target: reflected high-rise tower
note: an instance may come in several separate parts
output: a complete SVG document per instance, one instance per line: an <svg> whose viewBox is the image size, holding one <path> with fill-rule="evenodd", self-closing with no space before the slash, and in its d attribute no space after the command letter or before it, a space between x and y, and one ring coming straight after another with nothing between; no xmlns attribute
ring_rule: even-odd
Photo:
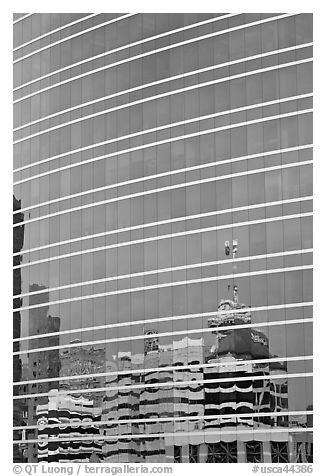
<svg viewBox="0 0 326 476"><path fill-rule="evenodd" d="M205 380L213 379L217 382L207 384L207 391L205 395L205 414L209 419L205 427L211 430L217 427L220 431L218 440L214 441L213 436L208 448L208 452L211 462L243 462L246 456L252 463L271 460L271 450L264 437L258 437L253 441L251 432L244 433L240 441L231 441L228 434L230 430L236 428L240 432L250 428L268 433L271 427L287 427L288 417L283 414L288 411L288 394L286 374L287 370L286 363L281 358L277 362L277 356L270 354L268 337L261 331L251 327L252 320L250 310L245 304L241 304L237 301L224 300L219 304L217 316L209 320L209 325L216 337L216 342L206 353L205 363L216 363L216 367L212 366L205 370ZM288 441L289 434L285 432L279 438L276 444L278 449L280 441ZM275 416L279 411L281 416ZM272 378L275 373L276 378Z"/></svg>

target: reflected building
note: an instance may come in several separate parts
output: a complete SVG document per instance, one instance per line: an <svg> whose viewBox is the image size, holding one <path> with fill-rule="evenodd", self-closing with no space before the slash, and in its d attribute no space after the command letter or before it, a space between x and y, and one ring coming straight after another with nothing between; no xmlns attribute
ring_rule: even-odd
<svg viewBox="0 0 326 476"><path fill-rule="evenodd" d="M118 355L114 355L112 361L106 361L106 368L107 376L105 380L105 394L103 398L102 411L101 433L104 438L102 450L103 462L139 462L140 454L139 442L131 438L119 439L119 435L139 435L140 430L138 423L131 423L132 420L136 420L140 418L140 390L141 378L139 374L131 372L131 368L135 366L140 368L142 361L143 355L131 355L131 352L119 352ZM136 384L137 388L132 388Z"/></svg>
<svg viewBox="0 0 326 476"><path fill-rule="evenodd" d="M24 225L22 225L14 228L13 237L13 251L15 254L13 258L13 265L16 266L20 264L21 260L19 253L23 246L24 240ZM13 304L14 311L13 314L13 339L19 339L21 335L21 314L19 310L21 306L21 299L14 297ZM18 400L14 400L13 409L13 427L21 427L23 424L23 415L24 409L23 402ZM18 383L21 379L22 373L22 364L20 356L16 354L13 357L13 381ZM16 296L21 294L21 272L20 268L14 268L13 273L13 295ZM24 214L19 212L21 206L21 202L17 200L15 196L13 196L13 210L18 213L14 214L14 224L24 221ZM14 445L13 450L13 462L16 463L24 462L24 457L22 451L22 446ZM13 350L15 352L19 351L20 347L19 341L14 341ZM14 439L21 439L22 433L21 431L14 433ZM13 390L13 395L15 396L19 395L19 389L16 385Z"/></svg>
<svg viewBox="0 0 326 476"><path fill-rule="evenodd" d="M38 437L39 441L38 446L38 458L37 462L59 463L68 462L87 462L92 461L92 455L101 454L101 443L98 439L92 440L92 436L98 437L99 433L99 429L94 424L99 421L101 417L100 410L94 406L94 402L86 398L66 395L62 395L57 389L53 389L48 392L48 402L37 406ZM48 425L59 425L55 428Z"/></svg>
<svg viewBox="0 0 326 476"><path fill-rule="evenodd" d="M231 300L222 300L218 308L217 317L209 320L209 324L216 336L216 341L207 354L205 361L209 363L217 363L216 367L209 367L205 372L205 379L214 379L217 383L208 384L205 394L205 414L210 418L206 424L206 428L220 430L218 441L212 436L207 448L207 456L208 462L254 462L271 461L271 454L272 450L266 437L271 427L282 426L283 416L279 419L275 416L268 415L288 411L287 393L286 364L282 361L270 363L269 342L267 336L262 332L250 326L251 322L251 313L247 306ZM267 431L261 439L258 434L253 442L249 428ZM237 440L230 441L229 432L236 427ZM281 439L287 442L289 434L282 434ZM285 379L279 376L284 373ZM220 415L215 420L214 415Z"/></svg>
<svg viewBox="0 0 326 476"><path fill-rule="evenodd" d="M67 350L56 351L56 355L59 359L59 365L56 370L56 383L52 390L48 390L48 396L43 404L37 405L36 414L38 425L38 462L96 462L102 460L102 443L98 440L100 433L99 427L94 424L101 422L102 405L102 398L98 394L88 393L84 390L104 387L104 379L95 375L105 371L104 349L92 346L82 347L78 345L81 341L76 339L70 342L73 346ZM51 442L51 438L65 440ZM59 425L56 429L48 425ZM94 440L89 439L94 436Z"/></svg>
<svg viewBox="0 0 326 476"><path fill-rule="evenodd" d="M70 342L71 348L63 349L60 353L60 383L59 388L69 394L69 391L78 389L83 390L83 396L90 399L94 398L92 394L85 393L85 389L103 388L105 380L104 378L95 374L103 374L105 371L105 349L97 346L80 346L82 340L76 339ZM102 399L96 395L95 393L95 398ZM99 402L94 401L94 405Z"/></svg>
<svg viewBox="0 0 326 476"><path fill-rule="evenodd" d="M48 393L53 389L58 389L58 381L56 380L59 375L60 369L60 356L57 347L59 343L59 337L57 334L60 329L60 318L49 315L49 306L43 305L49 301L49 293L45 286L36 284L32 284L29 289L30 293L29 302L32 307L29 311L29 334L35 338L29 341L28 348L33 352L27 353L28 357L27 362L24 366L23 380L32 382L27 387L24 393L33 394L42 394L45 396L37 396L26 399L26 415L25 422L28 427L36 424L38 405L46 405L48 401ZM38 459L38 445L36 443L27 446L28 461L36 462ZM27 429L29 439L38 439L38 429ZM46 353L34 351L40 347L49 347L50 349ZM37 307L38 304L42 304L42 307Z"/></svg>
<svg viewBox="0 0 326 476"><path fill-rule="evenodd" d="M312 462L312 326L313 312L312 273L312 40L312 15L308 13L61 13L14 14L14 386L14 460L40 461L161 463Z"/></svg>
<svg viewBox="0 0 326 476"><path fill-rule="evenodd" d="M161 344L157 330L147 331L144 337L144 353L137 355L129 353L117 356L116 362L107 363L107 372L113 374L106 382L106 395L103 406L101 435L110 439L103 444L104 462L158 462L162 461L223 463L273 461L278 457L281 462L289 459L289 432L285 430L272 446L268 438L271 428L288 428L288 418L285 414L288 409L287 369L286 363L269 354L269 340L263 332L251 327L251 313L247 306L231 300L222 300L215 316L208 320L213 340L205 338L195 339L184 337L170 345ZM125 434L135 436L131 442L120 438ZM247 429L258 430L262 435L252 439L253 433ZM230 431L237 435L237 440L230 441ZM145 434L149 438L139 438Z"/></svg>
<svg viewBox="0 0 326 476"><path fill-rule="evenodd" d="M144 371L144 383L145 387L140 397L141 407L140 417L149 420L142 425L142 433L147 435L156 434L162 434L162 437L151 438L143 442L143 460L154 463L160 462L163 458L173 463L174 457L174 446L181 445L184 439L191 441L199 439L192 435L193 431L201 427L204 408L203 372L199 365L203 363L203 340L185 337L170 344L157 346L157 349L145 353L145 368L149 369L153 367L154 371ZM148 338L145 338L145 349L148 348ZM156 421L161 418L165 418L167 422ZM189 368L188 362L196 368ZM170 441L176 442L173 446ZM190 435L182 436L188 432ZM169 437L164 435L174 435Z"/></svg>
<svg viewBox="0 0 326 476"><path fill-rule="evenodd" d="M104 347L84 346L80 340L69 342L75 346L60 352L59 363L60 380L47 390L47 397L36 408L38 448L37 457L38 462L107 462L128 463L151 462L190 463L284 462L289 461L312 462L312 439L298 433L290 434L288 429L298 427L307 428L307 416L288 417L288 386L286 362L269 352L269 339L263 332L252 326L250 307L227 298L219 303L216 315L208 319L210 333L201 338L182 337L171 344L160 344L160 334L154 330L147 331L143 338L143 353L119 352L112 361L106 360ZM268 437L272 428L285 430L272 442ZM46 362L33 376L44 376L49 369ZM28 414L33 422L33 411L29 408ZM32 362L38 362L37 351ZM260 432L252 439L255 429ZM55 351L53 365L59 352ZM229 438L236 433L238 439Z"/></svg>

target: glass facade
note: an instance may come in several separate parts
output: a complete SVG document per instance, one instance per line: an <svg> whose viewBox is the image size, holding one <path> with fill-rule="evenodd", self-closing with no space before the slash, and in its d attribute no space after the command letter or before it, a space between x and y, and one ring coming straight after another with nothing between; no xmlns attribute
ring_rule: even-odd
<svg viewBox="0 0 326 476"><path fill-rule="evenodd" d="M33 14L14 15L14 374L13 459L17 462L157 462L161 463L312 462L312 14L252 14Z"/></svg>

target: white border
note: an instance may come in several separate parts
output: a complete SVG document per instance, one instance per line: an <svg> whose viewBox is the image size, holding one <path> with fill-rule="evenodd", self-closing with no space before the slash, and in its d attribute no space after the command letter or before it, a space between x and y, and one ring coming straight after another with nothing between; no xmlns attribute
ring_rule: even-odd
<svg viewBox="0 0 326 476"><path fill-rule="evenodd" d="M315 74L314 87L316 97L314 135L316 163L315 170L315 249L319 251L315 266L315 294L317 315L320 316L318 330L315 334L315 373L318 377L318 382L315 387L315 407L318 417L315 421L314 458L314 474L320 475L324 474L324 399L325 380L324 375L324 340L326 328L324 316L324 296L325 290L324 271L326 267L326 257L324 251L325 227L325 187L326 165L322 148L325 132L324 120L325 102L324 88L325 66L325 6L324 2L281 1L275 0L272 5L273 11L314 12L314 25L315 57L314 70ZM53 4L36 1L24 2L15 0L10 3L4 3L2 9L1 50L4 67L1 82L3 122L2 132L3 138L2 148L3 158L1 173L1 192L2 219L5 224L1 236L1 260L2 272L1 276L2 306L3 316L10 316L12 283L8 278L11 274L11 257L8 251L12 245L12 237L9 224L11 220L12 194L11 167L12 147L10 143L12 131L12 112L10 92L12 91L11 52L8 46L12 33L12 11L19 12L30 11L65 12L88 10L90 5L81 0L73 4L58 0ZM6 430L12 427L12 402L10 393L4 390L1 395L3 408L7 409L2 416L4 430L1 434L3 457L3 470L5 474L12 474L12 446ZM196 3L183 0L177 2L155 2L155 12L180 12L213 11L217 9L216 2L205 0ZM201 468L208 474L216 475L216 465L206 465L202 468L188 465L172 465L176 474L196 475ZM235 465L224 465L220 468L225 476L243 475L252 470L248 464L239 463ZM246 2L246 11L271 11L271 4L256 1ZM10 339L3 339L1 350L2 362L6 362L10 351ZM4 364L2 371L4 388L11 383L11 366ZM153 4L148 2L138 2L139 11L153 11ZM243 2L235 0L228 7L235 12L243 10ZM10 319L3 319L3 333L12 333ZM133 2L119 1L121 11L131 10ZM99 12L107 10L107 3L99 0L95 9ZM147 464L149 471L153 465ZM62 469L66 466L58 464ZM123 467L118 462L116 466ZM280 468L284 465L274 465Z"/></svg>

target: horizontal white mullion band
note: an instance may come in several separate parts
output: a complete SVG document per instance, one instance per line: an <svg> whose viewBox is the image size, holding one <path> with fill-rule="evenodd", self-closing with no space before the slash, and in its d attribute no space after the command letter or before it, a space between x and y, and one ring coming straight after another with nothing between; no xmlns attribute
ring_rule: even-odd
<svg viewBox="0 0 326 476"><path fill-rule="evenodd" d="M99 13L93 13L82 17L69 23L63 25L46 33L32 39L14 48L13 51L14 52L27 46L35 42L43 39L58 32L77 24L92 18L99 15ZM52 43L41 49L41 50L46 49L56 45L60 43L66 39L67 40L71 39L72 36L68 36L55 43ZM90 31L93 29L96 29L97 25L82 32L77 33L76 37L77 36ZM14 61L14 63L25 58L21 57ZM98 27L105 26L106 22L103 24L99 24ZM40 50L35 50L35 52L31 52L31 54L40 52ZM14 92L22 86L13 89ZM120 17L116 17L115 20L116 20Z"/></svg>
<svg viewBox="0 0 326 476"><path fill-rule="evenodd" d="M289 17L297 15L292 13L290 14L284 14L262 20L240 25L239 26L203 35L170 45L152 50L148 52L136 55L112 64L115 66L129 62L155 54L206 39L242 29ZM87 62L93 61L99 58L117 53L125 49L129 49L135 46L161 38L165 36L199 26L201 22L198 24L194 24L161 34L119 47L104 53L83 60L37 78L20 86L19 89L26 86L44 79L48 77L66 70L71 69ZM58 86L95 73L113 67L111 64L86 72L42 89L36 92L32 93L14 101L16 103L40 93ZM209 21L211 22L215 22L224 18L235 16L238 14L228 14L223 17L215 17ZM210 23L207 19L205 22Z"/></svg>
<svg viewBox="0 0 326 476"><path fill-rule="evenodd" d="M33 265L71 257L84 254L92 253L96 251L100 251L128 246L135 244L141 244L171 238L195 234L199 234L211 231L216 231L218 230L263 223L268 223L276 221L288 220L298 218L313 216L313 212L307 212L305 213L301 213L289 215L285 215L274 217L227 224L213 227L209 227L192 230L188 230L180 232L165 234L167 235L159 235L147 238L118 243L95 248L91 248L70 253L66 253L62 255L58 255L13 266L13 269L22 268Z"/></svg>
<svg viewBox="0 0 326 476"><path fill-rule="evenodd" d="M155 418L155 422L165 423L166 422L176 422L204 420L222 420L226 418L238 419L247 418L275 417L288 416L296 416L313 415L313 410L295 410L297 411L267 412L252 412L248 413L207 415L161 417ZM78 421L78 427L87 427L117 425L128 423L134 424L135 423L153 423L153 418L135 418L133 419L122 419L114 420L114 419L98 421ZM31 429L46 430L52 428L58 428L62 429L75 424L73 420L69 421L64 421L54 424L48 424L50 423L36 425L16 426L12 427L14 431ZM238 402L242 405L247 402Z"/></svg>
<svg viewBox="0 0 326 476"><path fill-rule="evenodd" d="M41 76L19 86L13 89L14 92L27 86L51 76L81 65L98 59L136 46L180 32L214 22L227 18L239 15L240 14L226 14L223 15L195 23L159 34L118 47L100 54L86 58L77 62ZM79 36L90 31L109 24L112 20L109 23L105 22L104 23L81 32L77 34L59 41L32 53L24 57L18 59L16 62L38 52L56 45L57 44L72 38L75 36ZM137 14L131 14L125 15L125 18Z"/></svg>
<svg viewBox="0 0 326 476"><path fill-rule="evenodd" d="M13 269L23 268L29 266L61 259L89 253L128 246L136 244L141 244L164 239L203 233L211 231L215 231L225 229L261 223L268 223L274 221L278 221L313 216L313 212L308 212L304 213L301 213L289 215L284 215L256 220L250 220L243 222L232 223L211 227L200 228L193 230L189 230L161 235L135 240L112 244L94 248L91 248L49 257L13 266ZM222 214L228 212L223 210L219 213L213 212L209 215L212 216ZM188 217L182 217L181 221L186 220ZM293 203L301 201L294 199ZM245 211L245 207L242 207ZM116 232L113 231L111 234Z"/></svg>
<svg viewBox="0 0 326 476"><path fill-rule="evenodd" d="M299 202L312 200L314 196L305 196L297 198L281 200L250 205L231 208L228 209L216 210L212 212L208 212L168 219L136 225L130 227L120 228L95 234L87 235L45 245L20 251L20 252L13 253L13 256L21 256L27 253L33 253L31 252L52 248L56 246L62 246L87 240L110 236L110 235L122 233L128 231L133 231L141 229L143 230L154 226L158 226L166 224L179 223L177 222L201 218L216 216L226 213L232 213L234 212L252 210L272 206L289 204Z"/></svg>
<svg viewBox="0 0 326 476"><path fill-rule="evenodd" d="M280 98L273 100L254 104L241 107L199 116L174 123L170 123L160 126L148 129L144 129L140 131L113 138L105 141L105 144L113 143L132 138L172 128L197 122L239 112L250 110L260 107L263 107L286 102L296 100L312 97L313 93L308 93L289 97ZM81 122L85 120L107 114L108 110L104 110L64 123L43 130L24 137L13 142L14 145L55 130L57 130L69 125ZM34 161L32 166L34 166L54 160L51 158L35 162ZM311 58L302 61L311 62ZM18 170L17 168L14 172L15 174Z"/></svg>
<svg viewBox="0 0 326 476"><path fill-rule="evenodd" d="M29 81L13 89L14 92L25 87L55 75L76 67L96 60L103 57L121 52L121 51L135 47L148 42L151 42L164 37L203 25L221 20L238 15L239 14L226 14L222 16L191 24L183 27L146 38L124 45L94 56L89 57L72 64L66 66ZM173 44L168 47L152 50L148 52L134 56L106 66L101 67L79 75L69 80L77 79L85 75L94 74L93 72L99 71L136 59L156 53L158 51L163 51L167 48L173 48L177 46L182 46L184 42ZM36 95L33 93L13 102L18 102L31 96ZM54 87L66 83L67 81L54 84ZM43 90L51 89L51 87L38 91L38 93L43 92ZM187 43L192 41L188 40Z"/></svg>
<svg viewBox="0 0 326 476"><path fill-rule="evenodd" d="M226 130L231 130L237 128L284 118L308 114L313 112L312 108L296 111L289 113L285 113L237 123L205 130L197 132L174 137L167 139L152 142L142 145L126 149L116 152L74 163L69 164L49 171L34 175L24 179L14 182L13 186L23 183L28 182L34 179L40 178L45 176L49 176L54 173L65 170L72 169L76 167L95 162L112 157L116 157L134 151L148 149L148 148L187 139L195 137L198 137ZM92 148L98 146L98 144L93 144ZM65 153L64 156L71 154L69 153ZM76 150L75 150L70 153L76 153Z"/></svg>
<svg viewBox="0 0 326 476"><path fill-rule="evenodd" d="M183 27L156 35L149 38L145 38L136 42L130 43L91 57L85 59L56 71L47 74L52 75L72 67L104 57L108 55L116 53L150 41L183 31L231 17L239 15L237 14L227 14L212 18ZM137 15L137 13L132 13L123 15L94 26L87 29L64 38L36 50L13 61L14 64L45 50L67 41L83 35L100 28L124 19ZM14 91L26 86L22 85L14 89ZM35 79L39 81L42 77ZM80 23L83 20L79 20ZM64 27L59 28L63 29Z"/></svg>
<svg viewBox="0 0 326 476"><path fill-rule="evenodd" d="M131 14L126 14L115 18L94 26L82 31L61 39L57 41L43 47L39 48L39 49L20 57L13 61L14 65L21 61L22 61L43 51L49 49L62 43L83 35L97 29L119 21L131 17L137 14L133 13ZM18 86L20 87L14 89L14 91L21 88L23 86ZM81 22L82 20L78 21Z"/></svg>
<svg viewBox="0 0 326 476"><path fill-rule="evenodd" d="M74 441L99 441L122 440L126 439L129 440L148 439L152 438L161 439L168 437L175 438L180 438L184 436L205 436L205 444L207 438L214 436L219 437L218 441L226 435L230 435L249 434L249 436L261 434L283 434L288 435L291 433L302 433L306 432L313 433L313 428L283 428L267 427L264 429L249 428L246 430L240 429L226 430L218 427L215 431L203 430L188 432L179 431L173 432L150 433L144 434L124 434L105 436L77 436L61 438L63 437L47 437L43 436L36 439L28 439L14 440L12 441L13 445L33 443L56 442L56 443ZM108 419L107 424L108 426L110 424ZM242 417L240 413L238 417ZM260 417L258 413L256 417Z"/></svg>
<svg viewBox="0 0 326 476"><path fill-rule="evenodd" d="M130 294L135 292L151 290L186 285L205 283L215 281L245 277L249 277L272 274L314 269L312 265L303 265L301 266L297 266L267 269L258 271L253 271L242 273L234 273L226 275L195 279L187 279L180 281L173 281L164 283L145 286L141 286L113 291L99 293L52 301L35 305L23 306L19 308L14 308L12 312L17 312L25 310L51 306L71 302L75 302L104 297L114 296L122 294Z"/></svg>
<svg viewBox="0 0 326 476"><path fill-rule="evenodd" d="M113 107L83 116L82 117L67 121L59 124L23 137L14 141L14 145L35 137L38 137L47 133L53 131L94 118L119 110L124 109L133 105L147 102L152 100L161 98L188 91L195 88L203 87L219 83L221 79L225 80L225 77L215 80L207 81L203 83L198 83L194 85L177 89L132 102ZM109 143L143 134L166 129L168 126L167 125L141 131L105 141L105 143ZM181 121L173 124L169 124L169 126L175 126L194 122L200 120L199 118L192 119ZM244 106L246 107L239 108L229 111L225 111L224 114L231 112L236 112L254 108L254 106ZM210 118L223 115L223 111L205 116L200 116L200 118ZM300 64L307 62L312 62L312 57L290 63ZM35 165L48 161L48 159L43 159L43 160L33 163ZM226 65L221 65L210 68L211 70L219 68ZM275 102L283 102L288 99L280 99L273 101ZM278 65L280 67L289 63L283 63ZM312 96L312 94L302 95L302 97L308 96ZM268 101L266 105L274 103L272 101ZM16 172L23 169L21 168L13 170ZM141 90L145 87L143 86L136 88ZM236 75L228 76L231 79ZM254 55L257 57L261 58L261 55ZM236 63L239 63L243 61L237 60ZM247 61L253 58L248 57ZM254 70L256 73L261 70ZM122 94L125 94L130 91L127 91ZM250 71L245 74L249 75Z"/></svg>
<svg viewBox="0 0 326 476"><path fill-rule="evenodd" d="M34 13L30 13L28 14L27 14L13 21L13 25L14 25L19 22L33 15L34 15Z"/></svg>
<svg viewBox="0 0 326 476"><path fill-rule="evenodd" d="M13 225L14 228L30 223L37 222L56 216L60 216L65 214L96 207L99 206L114 203L145 196L155 194L166 191L175 190L182 188L187 188L192 186L199 185L231 179L244 176L249 176L272 171L281 170L297 167L301 167L306 165L310 165L314 162L311 160L297 162L255 169L231 173L219 176L215 176L204 179L200 179L152 189L111 198L82 205L66 209L18 222Z"/></svg>
<svg viewBox="0 0 326 476"><path fill-rule="evenodd" d="M112 276L94 280L81 282L49 288L37 291L18 294L13 296L14 299L46 293L90 285L94 285L108 282L118 280L140 277L144 276L157 275L168 272L174 272L184 270L189 270L206 267L224 264L235 264L247 261L253 261L262 259L266 259L278 257L283 257L295 255L299 255L313 252L313 248L309 248L305 249L301 249L250 256L246 256L237 258L231 258L223 260L218 260L191 264L166 268L160 268L152 270L133 273L129 274Z"/></svg>
<svg viewBox="0 0 326 476"><path fill-rule="evenodd" d="M46 37L56 33L69 27L91 18L100 15L97 13L93 13L66 24L63 25L57 28L39 36L32 39L14 48L13 47L13 52L15 52L20 49L25 47L35 42L43 39ZM51 48L52 45L47 46ZM17 88L12 89L15 91Z"/></svg>
<svg viewBox="0 0 326 476"><path fill-rule="evenodd" d="M174 95L179 93L229 81L233 79L237 79L261 73L280 69L307 63L312 62L312 58L307 58L302 60L285 63L242 73L236 74L238 75L229 76L179 89L135 101L108 109L105 112L101 111L90 116L93 117L97 115L124 109L134 105L139 105L154 100ZM116 142L120 140L119 138L114 138L89 145L58 154L41 160L34 163L23 166L14 170L14 173L45 163L77 153L81 152L105 145L109 143ZM115 153L107 154L73 164L71 167L95 161L101 159L120 155L124 153L142 149L148 147L148 144L145 145L127 149ZM172 138L165 141L155 142L153 144L159 144L173 141ZM61 167L53 170L60 170L65 169ZM77 119L77 123L84 119ZM139 131L144 135L145 131ZM51 173L54 171L50 171L46 173ZM22 181L13 183L21 183Z"/></svg>
<svg viewBox="0 0 326 476"><path fill-rule="evenodd" d="M304 372L300 373L287 374L285 373L278 374L262 375L257 376L253 375L246 377L219 378L199 380L159 382L160 383L147 383L124 386L111 386L95 388L81 389L59 390L58 393L61 396L71 396L72 394L95 393L113 391L142 389L155 388L175 387L188 386L202 384L225 383L242 382L247 381L270 380L300 378L313 377L313 372ZM15 396L12 397L15 400L40 397L49 396L48 392L44 393L38 393Z"/></svg>
<svg viewBox="0 0 326 476"><path fill-rule="evenodd" d="M219 316L217 315L234 314L248 312L252 313L255 312L291 309L305 307L312 307L314 302L301 302L299 303L292 303L264 306L246 307L239 309L192 314L178 315L150 319L136 320L125 322L107 324L96 326L85 327L74 329L63 330L44 334L40 334L24 337L14 338L12 342L20 342L30 340L39 339L45 337L50 337L77 333L97 331L112 328L119 328L149 324L158 324L164 322L170 322L184 320L189 320L197 318L214 317Z"/></svg>
<svg viewBox="0 0 326 476"><path fill-rule="evenodd" d="M34 179L52 174L60 171L74 168L78 166L87 164L112 157L116 157L127 153L146 149L151 147L199 136L207 134L235 128L239 127L284 117L288 117L305 113L306 110L284 113L285 114L266 117L240 123L233 124L220 127L174 137L125 149L115 152L77 162L45 172L31 176L27 178L14 182L15 185L29 181ZM35 165L39 165L42 163L52 161L56 159L65 157L88 150L105 145L110 142L117 142L119 139L110 140L104 141L80 148L44 159L34 164L34 163L15 170L14 173L23 169L29 169ZM253 74L257 74L255 70L254 72L244 73L237 75L239 77L247 76ZM277 69L284 67L288 67L290 63L285 65L268 68L268 70ZM307 60L303 60L299 63L304 63L311 62L311 58ZM218 82L222 82L226 81L224 77L222 80L215 80ZM140 100L140 102L146 102L146 98L145 100ZM293 62L291 63L299 64L298 62ZM312 113L312 108L308 110ZM261 72L263 70L257 70Z"/></svg>
<svg viewBox="0 0 326 476"><path fill-rule="evenodd" d="M158 95L124 104L107 110L104 113L120 110L135 105L141 104L164 97L171 96L185 91L197 89L211 85L229 81L233 79L237 79L269 71L277 70L288 67L312 62L311 58L290 62L279 65L238 74L199 84L164 93ZM112 156L117 156L125 153L143 149L152 146L174 141L179 139L171 138L166 140L127 149L113 153L107 154L75 163L69 166L58 168L14 183L14 185L31 179L40 176L46 175L55 171L63 170L87 163L93 162L104 158L108 158ZM14 173L45 163L77 153L92 149L114 142L118 142L120 138L114 138L85 146L52 156L34 163L23 166L14 170ZM181 136L186 138L198 135L196 134ZM103 114L103 110L98 113L95 113L92 117L96 115ZM147 132L141 131L141 136ZM81 122L79 118L77 122Z"/></svg>
<svg viewBox="0 0 326 476"><path fill-rule="evenodd" d="M222 363L214 362L213 363L201 364L178 365L162 367L152 368L131 369L122 371L87 374L76 375L70 376L45 379L37 379L26 381L13 383L13 386L19 386L39 383L52 382L67 382L73 380L81 380L89 378L122 377L121 379L135 375L142 374L149 377L153 374L171 372L178 373L179 370L186 371L190 373L194 372L194 375L198 375L198 371L205 368L208 372L207 375L209 375L209 370L221 367L235 366L234 362L226 362ZM238 360L237 365L255 364L255 365L276 363L279 362L293 362L313 360L313 355L309 356L281 357L263 359ZM312 323L312 319L303 319L298 322L284 321L271 322L271 326L296 324L297 323L303 324ZM257 324L253 324L253 329L260 326ZM265 327L266 323L263 323L261 327ZM105 383L108 384L113 383L113 379L112 381ZM238 369L237 371L246 371L244 370ZM233 330L231 327L226 330ZM208 332L205 328L203 332ZM212 328L208 330L212 332Z"/></svg>
<svg viewBox="0 0 326 476"><path fill-rule="evenodd" d="M13 383L13 387L18 386L40 383L59 381L67 382L73 380L80 380L90 378L117 377L121 375L122 379L124 375L131 376L129 375L148 374L170 372L177 372L181 370L190 371L188 372L204 369L213 369L221 367L235 366L234 361L228 361L226 362L219 362L196 364L163 366L165 367L144 368L107 372L88 374L73 375L61 377L38 379L16 382ZM267 364L279 362L291 362L311 360L314 359L312 355L308 356L304 355L305 356L283 357L277 357L265 359L237 360L237 364ZM286 324L290 321L278 321L279 325ZM312 322L312 320L303 319L299 322ZM278 325L272 321L271 325ZM256 327L257 323L253 326ZM149 336L144 336L145 338Z"/></svg>
<svg viewBox="0 0 326 476"><path fill-rule="evenodd" d="M104 200L62 210L45 215L40 216L13 224L13 228L21 227L23 225L66 214L99 206L145 196L170 190L174 190L214 182L221 181L233 178L252 175L279 170L305 166L306 165L312 165L313 161L311 160L297 162L256 169L248 170L241 172L226 174L226 175L210 177L206 179L200 179L195 181L185 182L173 185L158 188L145 191ZM19 256L21 253L17 252Z"/></svg>
<svg viewBox="0 0 326 476"><path fill-rule="evenodd" d="M180 74L143 84L114 93L67 108L56 113L51 114L24 124L13 129L13 133L25 128L69 112L113 98L129 93L144 89L145 88L162 84L179 79L188 77L197 74L214 70L252 60L259 59L291 51L296 51L303 48L311 47L314 43L309 43L301 44L290 47L270 51L265 53L244 57L240 59L202 68L188 72ZM15 170L21 170L20 168Z"/></svg>
<svg viewBox="0 0 326 476"><path fill-rule="evenodd" d="M176 336L199 334L228 331L232 330L247 329L284 325L305 324L312 323L314 318L304 318L279 321L265 322L253 323L214 327L201 327L201 328L177 331L161 332L153 335L153 338ZM134 336L117 337L98 340L52 346L42 347L16 351L11 354L14 355L22 355L52 351L52 350L81 348L96 345L106 345L110 343L127 342L149 339L152 337L145 334L141 334ZM283 360L279 356L277 360ZM151 370L145 369L146 371L151 372Z"/></svg>
<svg viewBox="0 0 326 476"><path fill-rule="evenodd" d="M231 158L182 168L156 174L144 176L137 178L111 184L96 188L90 189L61 197L32 205L13 211L13 215L28 211L36 208L61 202L70 199L109 190L114 188L115 189L127 185L146 182L153 179L157 179L170 176L208 168L226 164L231 164L245 160L249 160L261 157L267 157L271 155L281 154L285 154L289 152L304 150L312 147L312 144L305 144L307 145L295 146L295 147L275 149L270 151Z"/></svg>

